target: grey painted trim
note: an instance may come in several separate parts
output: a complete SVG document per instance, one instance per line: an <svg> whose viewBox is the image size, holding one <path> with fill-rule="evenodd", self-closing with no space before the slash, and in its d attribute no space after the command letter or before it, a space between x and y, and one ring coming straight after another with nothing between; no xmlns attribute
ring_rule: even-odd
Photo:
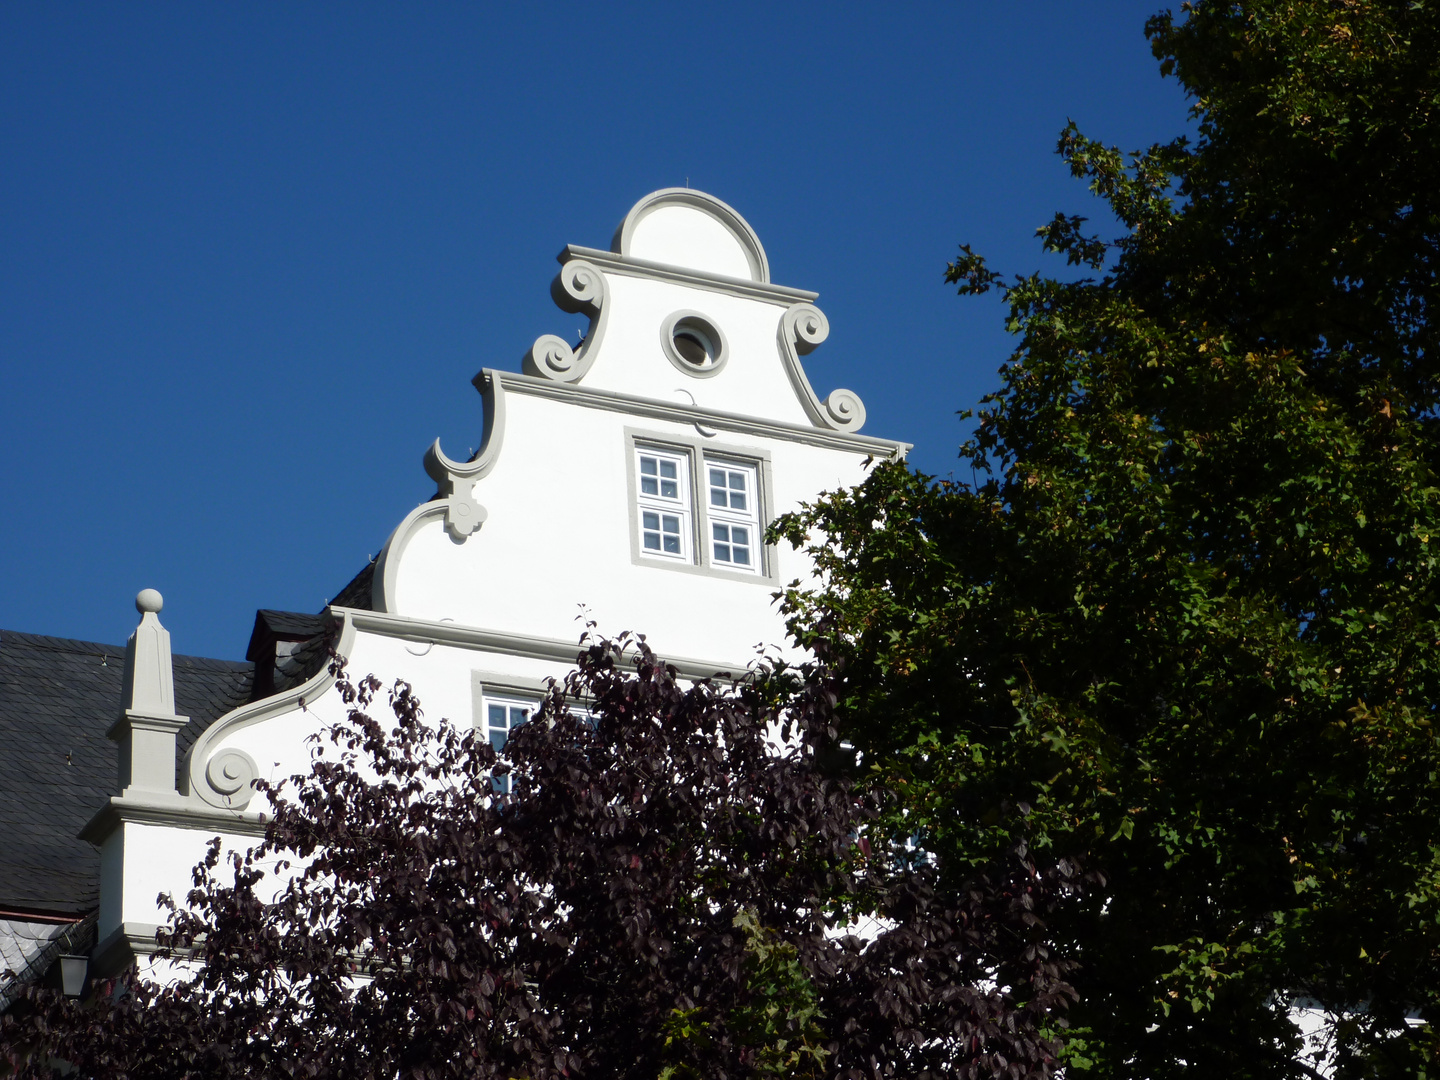
<svg viewBox="0 0 1440 1080"><path fill-rule="evenodd" d="M668 188L653 192L639 200L630 210L617 228L612 240L612 252L629 256L633 233L641 220L656 209L667 206L683 206L701 211L716 220L739 241L746 253L754 282L770 283L768 260L757 234L749 224L735 209L714 196L690 188Z"/></svg>
<svg viewBox="0 0 1440 1080"><path fill-rule="evenodd" d="M576 349L556 335L541 335L523 357L522 368L528 374L564 382L577 382L591 367L603 336L608 316L608 286L603 273L588 261L578 260L565 261L551 286L552 299L561 310L571 313L586 313L591 321L581 344Z"/></svg>
<svg viewBox="0 0 1440 1080"><path fill-rule="evenodd" d="M106 738L119 742L129 730L136 730L175 735L189 723L190 717L173 714L167 715L155 715L124 708L121 715L106 732Z"/></svg>
<svg viewBox="0 0 1440 1080"><path fill-rule="evenodd" d="M151 956L159 948L156 938L159 927L155 924L131 922L124 922L113 931L91 951L91 976L97 978L107 978L116 974L141 958Z"/></svg>
<svg viewBox="0 0 1440 1080"><path fill-rule="evenodd" d="M712 564L708 540L709 532L708 500L701 498L704 462L706 458L734 461L755 466L759 480L759 532L762 537L768 521L773 515L774 501L770 454L764 448L727 446L676 434L648 432L627 427L624 431L631 562L636 566L700 575L722 580L777 587L779 583L777 569L778 553L774 545L765 544L761 550L762 565L756 573L727 569ZM639 537L638 504L634 465L637 447L651 447L685 455L690 463L690 482L693 561L647 557L641 553Z"/></svg>
<svg viewBox="0 0 1440 1080"><path fill-rule="evenodd" d="M913 446L909 443L850 432L805 426L694 406L656 400L582 386L559 384L514 373L496 372L496 377L508 392L545 397L585 407L690 425L699 425L738 434L776 439L883 458L903 458Z"/></svg>
<svg viewBox="0 0 1440 1080"><path fill-rule="evenodd" d="M819 294L813 291L730 277L576 245L568 245L556 256L562 263L582 259L610 274L672 283L751 300L757 300L783 306L817 299Z"/></svg>
<svg viewBox="0 0 1440 1080"><path fill-rule="evenodd" d="M479 730L484 727L484 704L487 697L539 701L549 692L551 680L480 670L471 670L472 726Z"/></svg>
<svg viewBox="0 0 1440 1080"><path fill-rule="evenodd" d="M864 406L859 396L846 389L835 389L822 403L818 398L805 373L799 357L812 351L829 336L828 320L820 309L809 303L800 303L788 308L780 320L778 335L781 354L786 372L807 413L817 425L853 433L857 433L867 417Z"/></svg>
<svg viewBox="0 0 1440 1080"><path fill-rule="evenodd" d="M123 823L155 825L201 831L258 837L263 835L266 826L262 815L217 809L192 799L178 796L166 797L148 794L112 797L91 818L76 836L98 846Z"/></svg>
<svg viewBox="0 0 1440 1080"><path fill-rule="evenodd" d="M356 630L396 639L551 661L574 666L582 647L577 641L567 641L444 622L436 622L392 614L333 607L327 611L346 619L346 625ZM679 657L665 656L665 661L676 667L682 676L692 679L710 678L723 673L744 672L746 665Z"/></svg>
<svg viewBox="0 0 1440 1080"><path fill-rule="evenodd" d="M695 310L683 309L670 314L662 323L660 331L662 350L674 367L689 377L705 379L715 376L723 369L728 361L730 352L728 342L722 330L709 316ZM677 324L686 319L703 324L706 333L714 339L718 353L713 364L706 368L697 368L682 357L675 347L674 336Z"/></svg>
<svg viewBox="0 0 1440 1080"><path fill-rule="evenodd" d="M430 520L445 518L448 514L447 501L435 500L419 505L409 512L388 538L377 559L372 582L372 605L375 610L387 612L394 608L396 595L396 578L400 561L408 544L420 527Z"/></svg>
<svg viewBox="0 0 1440 1080"><path fill-rule="evenodd" d="M304 708L306 703L316 701L331 689L335 681L328 665L302 685L287 692L244 705L219 718L201 733L188 752L182 772L183 795L201 799L220 810L243 810L253 790L248 784L229 793L213 788L208 772L212 751L226 735L273 717ZM346 614L348 609L329 609L341 619L341 628L335 651L342 657L349 655L353 648L355 628ZM203 812L204 806L196 806Z"/></svg>
<svg viewBox="0 0 1440 1080"><path fill-rule="evenodd" d="M443 516L451 539L460 544L488 518L488 511L474 498L473 484L488 475L496 463L503 444L506 425L505 381L501 372L483 368L472 381L482 395L485 430L481 448L469 462L456 462L444 455L437 440L426 453L424 463L428 475L437 482L437 496L411 510L387 539L378 556L372 578L371 603L376 611L390 611L395 604L396 577L403 552L417 530L427 521Z"/></svg>
<svg viewBox="0 0 1440 1080"><path fill-rule="evenodd" d="M245 835L262 835L264 826L259 815L242 813L253 794L252 781L259 775L253 758L237 748L214 750L227 734L304 706L306 702L316 701L334 685L328 665L304 684L288 692L246 704L215 720L191 745L180 770L180 793L132 792L111 799L97 811L78 834L80 838L98 845L122 822L131 821L182 828L225 831ZM354 643L354 629L340 609L341 630L335 651L342 656L348 655Z"/></svg>
<svg viewBox="0 0 1440 1080"><path fill-rule="evenodd" d="M437 484L437 498L445 500L446 528L455 539L462 541L478 529L488 517L487 511L474 497L473 484L488 474L496 463L503 443L506 413L503 387L492 371L484 369L471 380L482 396L484 434L480 449L468 462L457 462L444 455L438 437L426 452L423 461L426 472ZM374 580L384 580L379 567Z"/></svg>

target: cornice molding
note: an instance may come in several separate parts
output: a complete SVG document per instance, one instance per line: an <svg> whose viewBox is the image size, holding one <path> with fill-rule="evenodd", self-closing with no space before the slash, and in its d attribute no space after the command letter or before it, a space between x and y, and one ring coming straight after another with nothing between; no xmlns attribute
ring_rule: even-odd
<svg viewBox="0 0 1440 1080"><path fill-rule="evenodd" d="M794 424L690 405L661 401L578 385L562 384L509 372L492 372L508 392L549 398L585 407L745 434L880 457L904 457L913 444L846 431Z"/></svg>
<svg viewBox="0 0 1440 1080"><path fill-rule="evenodd" d="M421 619L389 613L332 607L327 609L357 631L421 644L442 645L575 665L582 646L577 642ZM718 675L743 673L747 665L667 656L661 659L675 667L682 676L691 679L713 678Z"/></svg>
<svg viewBox="0 0 1440 1080"><path fill-rule="evenodd" d="M159 927L155 924L132 922L124 922L97 944L91 954L92 974L101 978L107 978L121 971L135 961L153 954L159 948L156 938Z"/></svg>
<svg viewBox="0 0 1440 1080"><path fill-rule="evenodd" d="M610 274L673 283L742 298L761 301L787 307L796 303L816 300L819 294L812 291L710 273L577 245L567 245L556 258L563 264L580 261Z"/></svg>
<svg viewBox="0 0 1440 1080"><path fill-rule="evenodd" d="M173 795L169 800L161 796L132 795L113 797L95 813L78 834L78 838L98 846L124 822L258 837L263 835L265 827L264 819L258 814L221 810L189 798Z"/></svg>

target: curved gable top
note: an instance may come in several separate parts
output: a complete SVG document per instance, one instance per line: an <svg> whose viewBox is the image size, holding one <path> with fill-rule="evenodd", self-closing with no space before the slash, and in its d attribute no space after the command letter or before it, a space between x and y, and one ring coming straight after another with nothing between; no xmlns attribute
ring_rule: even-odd
<svg viewBox="0 0 1440 1080"><path fill-rule="evenodd" d="M703 273L767 284L770 280L768 260L756 233L740 214L721 200L689 188L671 188L659 190L641 199L630 210L615 232L611 250L623 256L698 271Z"/></svg>

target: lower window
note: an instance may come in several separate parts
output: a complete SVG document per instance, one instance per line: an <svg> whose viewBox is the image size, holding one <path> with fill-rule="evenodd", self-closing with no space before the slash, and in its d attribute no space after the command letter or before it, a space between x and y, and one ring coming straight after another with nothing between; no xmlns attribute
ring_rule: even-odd
<svg viewBox="0 0 1440 1080"><path fill-rule="evenodd" d="M484 709L486 731L491 745L497 753L502 752L510 733L530 719L534 709L532 704L513 701L487 700ZM510 776L495 776L491 781L496 792L507 793L511 790Z"/></svg>

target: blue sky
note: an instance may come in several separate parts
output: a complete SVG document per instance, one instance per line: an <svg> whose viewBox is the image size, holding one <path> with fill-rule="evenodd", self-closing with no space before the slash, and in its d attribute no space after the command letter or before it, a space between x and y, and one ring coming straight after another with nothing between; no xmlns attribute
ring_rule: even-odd
<svg viewBox="0 0 1440 1080"><path fill-rule="evenodd" d="M539 333L573 336L581 321L554 308L547 289L565 242L606 247L617 221L642 194L688 183L732 203L759 232L777 283L818 290L832 335L805 363L818 392L849 386L867 402L867 432L912 441L920 469L948 473L965 430L954 414L990 391L1010 346L998 303L956 297L941 276L958 243L969 242L1007 272L1064 271L1033 237L1055 211L1102 213L1052 154L1057 133L1072 116L1086 133L1131 150L1186 130L1186 102L1173 82L1162 81L1141 31L1154 3L964 3L903 4L553 5L6 4L0 15L0 627L118 644L135 625L134 593L159 587L177 651L240 659L258 606L316 611L374 554L402 515L432 493L420 456L437 435L454 454L478 441L481 404L468 379L482 366L514 369Z"/></svg>

